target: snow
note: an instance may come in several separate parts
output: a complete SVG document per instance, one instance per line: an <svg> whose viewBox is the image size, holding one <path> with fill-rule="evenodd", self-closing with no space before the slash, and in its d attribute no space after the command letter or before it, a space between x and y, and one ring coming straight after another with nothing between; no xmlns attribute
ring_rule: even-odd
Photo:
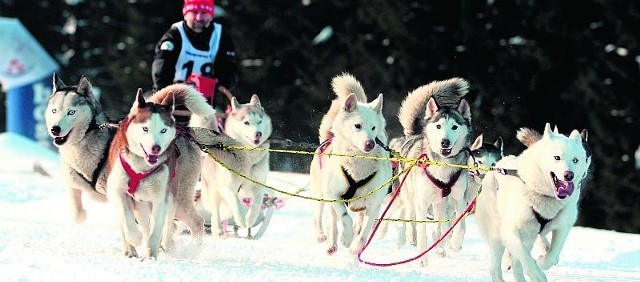
<svg viewBox="0 0 640 282"><path fill-rule="evenodd" d="M144 260L124 257L121 253L121 241L115 218L110 206L85 199L88 218L84 224L78 225L71 220L64 186L61 180L57 153L19 136L4 132L0 138L0 280L6 281L259 281L488 281L488 248L479 235L475 219L470 216L463 248L460 252L448 252L448 256L443 258L429 252L429 265L423 269L414 262L391 267L376 267L362 264L343 247L331 257L326 254L326 246L315 241L312 223L312 201L290 197L281 209L276 210L265 235L257 241L237 238L215 239L208 235L201 246L194 244L188 235L176 234L176 249L169 253L161 253L157 260ZM574 227L562 252L560 263L545 272L549 281L640 281L640 235L581 227ZM363 255L363 259L379 263L399 261L418 255L418 251L409 244L398 250L395 246L396 230L391 227L385 239L374 239ZM294 191L308 184L308 175L276 172L270 172L268 184L283 190ZM504 276L507 281L513 281L510 271L505 271ZM49 176L35 171L48 172Z"/></svg>

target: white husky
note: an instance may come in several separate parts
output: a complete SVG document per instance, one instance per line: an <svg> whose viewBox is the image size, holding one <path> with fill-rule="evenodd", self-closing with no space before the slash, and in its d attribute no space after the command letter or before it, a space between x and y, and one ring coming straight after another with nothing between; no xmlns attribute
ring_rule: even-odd
<svg viewBox="0 0 640 282"><path fill-rule="evenodd" d="M414 159L426 156L430 160L447 164L466 165L469 157L468 149L471 136L471 114L469 105L463 97L468 91L469 83L465 80L458 77L443 81L436 81L420 87L408 94L402 103L398 116L407 138L400 151L403 156ZM400 193L406 213L405 218L420 221L427 221L428 209L432 208L434 219L445 219L447 207L455 211L455 216L460 216L466 208L464 196L467 187L468 173L460 168L441 165L416 167L411 170ZM466 225L462 219L453 231L450 248L454 250L461 249ZM415 232L419 251L426 251L427 247L426 223L418 223ZM443 223L436 223L432 235L434 240L441 238ZM413 236L412 223L404 225L410 229L405 233L409 236ZM422 267L427 265L427 256L423 256L419 262ZM440 244L435 250L441 255L446 255ZM403 244L405 238L399 237L399 244ZM448 235L442 242L447 243Z"/></svg>
<svg viewBox="0 0 640 282"><path fill-rule="evenodd" d="M590 157L585 146L586 134L582 135L575 129L568 137L552 131L548 122L540 140L532 144L518 156L507 156L496 164L498 170L487 173L482 182L483 190L478 199L476 214L482 232L490 247L491 259L490 273L494 281L503 281L501 265L502 256L505 251L511 255L511 263L515 280L524 282L525 274L533 281L547 281L543 271L556 264L567 236L577 217L577 205L579 197L580 183L587 174L590 163ZM544 236L551 232L552 238L548 252L537 259L532 258L531 252L535 239L539 235Z"/></svg>
<svg viewBox="0 0 640 282"><path fill-rule="evenodd" d="M388 188L379 189L391 176L391 166L388 160L369 159L348 157L315 155L310 166L311 188L316 197L331 200L330 221L328 225L328 237L323 233L322 218L323 202L317 202L314 216L317 241L328 239L327 253L331 255L337 251L338 222L342 223L340 238L343 245L349 248L352 254L358 253L362 248L371 231ZM318 151L352 155L364 155L374 157L389 157L389 153L376 144L376 139L386 145L387 137L385 129L386 123L382 113L383 94L368 104L362 84L349 74L341 74L332 79L332 87L337 97L332 103L328 113L323 117L319 131L320 141L325 144ZM364 214L354 237L353 221L347 209ZM356 199L345 204L342 200ZM373 191L371 195L359 198Z"/></svg>
<svg viewBox="0 0 640 282"><path fill-rule="evenodd" d="M251 182L224 167L209 156L205 156L202 171L202 203L205 209L210 213L212 234L216 236L223 236L226 231L220 223L231 218L236 226L250 228L256 225L262 215L261 211L265 189L261 186ZM235 97L231 98L232 109L225 122L224 134L234 139L244 146L255 148L267 149L271 146L267 140L272 134L272 123L261 104L258 96L254 94L248 104L240 104ZM244 175L260 183L265 183L269 169L269 151L263 150L261 151L240 151L234 152L235 157L222 160L224 164ZM192 117L190 124L193 127L216 128L217 124L198 117ZM245 199L249 199L247 210L242 204ZM252 239L252 234L249 228L247 237Z"/></svg>

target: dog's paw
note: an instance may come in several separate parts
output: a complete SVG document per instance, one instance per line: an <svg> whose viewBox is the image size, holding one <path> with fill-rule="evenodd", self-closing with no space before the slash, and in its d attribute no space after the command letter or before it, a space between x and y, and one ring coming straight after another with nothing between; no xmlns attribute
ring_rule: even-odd
<svg viewBox="0 0 640 282"><path fill-rule="evenodd" d="M337 249L337 245L333 245L331 246L327 249L327 253L328 255L332 255L336 253Z"/></svg>
<svg viewBox="0 0 640 282"><path fill-rule="evenodd" d="M341 239L341 243L342 243L344 247L349 247L351 244L353 240L353 231L348 229L343 230L340 237Z"/></svg>
<svg viewBox="0 0 640 282"><path fill-rule="evenodd" d="M86 210L84 209L80 209L82 210L74 210L74 216L73 214L74 220L77 224L81 224L85 222L87 217Z"/></svg>
<svg viewBox="0 0 640 282"><path fill-rule="evenodd" d="M527 276L530 278L530 281L535 282L547 282L547 280L546 276L543 271L539 268L538 267L534 267L528 271L526 271Z"/></svg>
<svg viewBox="0 0 640 282"><path fill-rule="evenodd" d="M127 258L133 258L138 257L138 255L134 246L129 245L125 247L124 252L124 256Z"/></svg>
<svg viewBox="0 0 640 282"><path fill-rule="evenodd" d="M435 249L435 253L439 256L442 257L446 257L446 252L444 248L438 247Z"/></svg>
<svg viewBox="0 0 640 282"><path fill-rule="evenodd" d="M428 265L428 259L425 257L424 257L420 259L419 262L419 266L422 267L427 267Z"/></svg>
<svg viewBox="0 0 640 282"><path fill-rule="evenodd" d="M317 236L317 242L321 243L322 242L326 241L327 240L327 236L325 234L321 234Z"/></svg>
<svg viewBox="0 0 640 282"><path fill-rule="evenodd" d="M462 245L457 243L452 243L454 242L450 243L449 247L452 251L457 252L461 250L462 249Z"/></svg>
<svg viewBox="0 0 640 282"><path fill-rule="evenodd" d="M539 267L544 270L548 270L549 269L553 266L557 264L559 260L556 256L556 258L551 258L550 256L546 255L541 255L543 256L539 256L536 261Z"/></svg>

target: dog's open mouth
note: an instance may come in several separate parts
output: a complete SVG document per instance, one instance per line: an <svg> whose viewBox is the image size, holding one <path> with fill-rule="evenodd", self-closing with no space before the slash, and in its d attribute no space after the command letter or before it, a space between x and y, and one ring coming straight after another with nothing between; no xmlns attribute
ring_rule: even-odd
<svg viewBox="0 0 640 282"><path fill-rule="evenodd" d="M440 152L442 156L446 157L450 155L452 151L450 148L441 148Z"/></svg>
<svg viewBox="0 0 640 282"><path fill-rule="evenodd" d="M571 196L574 191L574 185L572 181L568 181L560 180L556 175L554 172L550 172L551 177L555 187L555 196L559 199L563 199L569 196Z"/></svg>
<svg viewBox="0 0 640 282"><path fill-rule="evenodd" d="M70 131L67 135L63 136L54 137L53 143L57 146L60 146L66 143L68 139L68 138L72 131Z"/></svg>
<svg viewBox="0 0 640 282"><path fill-rule="evenodd" d="M148 154L146 157L147 162L151 165L153 165L157 163L158 161L159 155L155 154Z"/></svg>

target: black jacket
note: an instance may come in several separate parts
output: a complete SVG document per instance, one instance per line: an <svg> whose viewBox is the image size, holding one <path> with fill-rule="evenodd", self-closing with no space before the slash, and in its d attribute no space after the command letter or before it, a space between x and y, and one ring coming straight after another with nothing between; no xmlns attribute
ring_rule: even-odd
<svg viewBox="0 0 640 282"><path fill-rule="evenodd" d="M156 91L173 83L182 81L174 81L175 67L182 45L182 41L180 33L177 28L172 26L161 38L155 47L155 54L152 66L153 91ZM218 79L218 84L232 90L234 89L238 80L238 71L234 45L231 38L223 27L220 42L213 69L213 76ZM213 23L201 33L196 33L187 27L186 23L182 21L185 30L188 38L194 47L200 50L209 50L209 42L214 29ZM216 105L224 105L229 104L224 95L215 94ZM161 50L162 43L167 41L173 42L173 50Z"/></svg>

